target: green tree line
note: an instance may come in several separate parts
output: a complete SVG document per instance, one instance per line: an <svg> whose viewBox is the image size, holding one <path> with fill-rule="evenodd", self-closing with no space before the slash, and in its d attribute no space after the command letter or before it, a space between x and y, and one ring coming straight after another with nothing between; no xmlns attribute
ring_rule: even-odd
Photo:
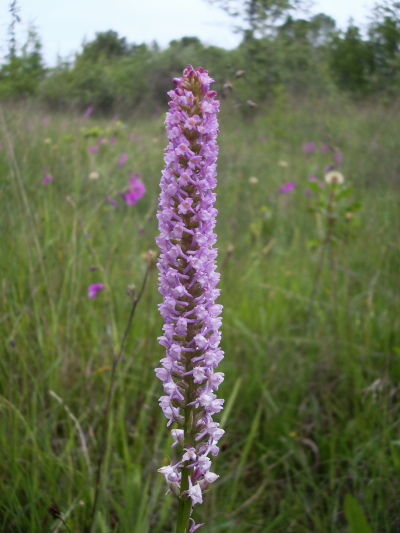
<svg viewBox="0 0 400 533"><path fill-rule="evenodd" d="M9 27L8 50L0 68L0 98L13 100L34 96L52 109L84 109L91 106L98 112L115 112L119 110L154 109L166 103L166 91L170 86L171 77L179 75L186 64L205 65L215 78L221 97L231 98L238 107L250 108L267 100L282 89L297 95L311 95L343 90L356 98L380 95L395 97L400 87L400 3L387 0L375 6L371 13L367 36L363 35L359 27L350 22L346 30L338 30L334 19L322 13L308 18L295 18L290 10L292 6L285 0L250 0L244 3L247 26L243 31L243 40L236 49L228 50L213 46L206 46L195 36L172 41L166 49L161 49L155 44L132 44L112 30L98 33L92 41L83 44L81 49L71 61L60 60L55 68L46 68L42 56L41 40L34 28L30 28L26 42L19 47L15 35L15 28L20 22L16 0L10 4L11 23ZM226 10L231 2L221 0Z"/></svg>

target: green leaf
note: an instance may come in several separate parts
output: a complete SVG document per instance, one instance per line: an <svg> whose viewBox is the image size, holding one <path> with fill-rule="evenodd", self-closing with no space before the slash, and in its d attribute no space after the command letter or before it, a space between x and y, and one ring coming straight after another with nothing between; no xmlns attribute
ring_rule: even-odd
<svg viewBox="0 0 400 533"><path fill-rule="evenodd" d="M352 188L348 187L349 188L345 188L339 191L336 196L336 200L338 201L350 195L354 192Z"/></svg>
<svg viewBox="0 0 400 533"><path fill-rule="evenodd" d="M309 182L308 185L309 189L313 191L314 192L319 193L321 192L321 188L318 184L317 182Z"/></svg>
<svg viewBox="0 0 400 533"><path fill-rule="evenodd" d="M372 533L371 529L364 514L359 505L357 501L352 495L348 493L345 497L344 502L344 510L346 518L348 522L349 528L349 533Z"/></svg>

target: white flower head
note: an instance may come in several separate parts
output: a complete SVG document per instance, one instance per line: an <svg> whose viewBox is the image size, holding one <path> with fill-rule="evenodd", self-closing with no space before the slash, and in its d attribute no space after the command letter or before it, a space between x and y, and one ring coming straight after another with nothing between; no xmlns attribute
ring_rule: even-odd
<svg viewBox="0 0 400 533"><path fill-rule="evenodd" d="M326 183L331 184L335 184L340 185L344 183L344 176L339 172L334 170L327 173L324 178Z"/></svg>

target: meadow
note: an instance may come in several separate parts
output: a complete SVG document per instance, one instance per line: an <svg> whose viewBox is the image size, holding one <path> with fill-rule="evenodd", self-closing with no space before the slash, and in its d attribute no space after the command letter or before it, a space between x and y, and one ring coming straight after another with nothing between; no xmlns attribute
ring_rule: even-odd
<svg viewBox="0 0 400 533"><path fill-rule="evenodd" d="M400 290L400 180L399 105L357 104L338 98L296 102L282 93L253 117L245 118L223 101L220 122L217 199L220 288L223 307L222 348L226 355L219 368L226 376L220 390L226 406L218 418L226 432L214 469L220 476L206 496L205 504L195 507L196 522L205 521L204 533L362 533L344 511L345 496L351 494L374 533L400 532ZM71 532L171 533L177 506L157 468L170 461L172 440L158 402L163 390L153 371L165 351L157 342L163 324L158 312L157 269L145 259L147 250L155 250L157 200L166 139L162 111L149 118L113 119L46 113L32 105L22 105L0 111L0 186L1 190L0 319L2 354L0 361L0 531L14 533L61 532L69 529L47 509L56 503ZM147 280L116 371L97 506L92 520L98 458L104 435L103 419L113 362L118 354L132 305L126 288L133 283L138 293L147 271ZM324 183L324 169L335 163L344 176L346 192L329 213L330 187ZM128 205L122 196L133 173L147 189L135 205ZM103 283L95 298L88 298L88 286Z"/></svg>

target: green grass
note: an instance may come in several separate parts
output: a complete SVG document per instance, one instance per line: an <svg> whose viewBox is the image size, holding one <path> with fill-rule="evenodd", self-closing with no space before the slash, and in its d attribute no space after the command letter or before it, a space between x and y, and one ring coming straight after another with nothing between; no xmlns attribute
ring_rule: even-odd
<svg viewBox="0 0 400 533"><path fill-rule="evenodd" d="M226 431L213 471L221 475L195 513L196 522L205 521L204 533L323 533L348 531L344 501L346 494L354 495L373 533L400 531L400 320L399 316L400 228L400 184L399 107L359 106L331 101L290 103L282 97L252 122L244 122L226 107L221 114L217 227L224 324L222 346L226 354L220 369L227 376L220 389L227 405L220 418ZM142 253L154 248L157 225L155 213L165 137L162 117L129 121L119 130L116 143L102 145L98 153L88 156L87 147L96 143L79 133L82 126L112 127L109 121L53 115L45 126L41 112L24 106L7 111L0 131L1 243L0 266L0 333L2 341L0 364L0 531L15 533L57 532L66 529L46 511L51 504L57 503L73 533L89 532L98 450L102 432L102 418L113 356L117 354L132 302L125 293L129 284L141 285L146 268ZM99 532L172 533L177 505L157 469L170 458L172 440L157 401L163 390L153 371L164 352L157 342L162 324L158 311L157 273L153 270L140 303L117 372L101 495L94 529ZM300 148L307 141L332 144L344 154L343 173L354 189L353 198L361 202L360 226L334 249L334 269L325 261L314 289L321 249L307 246L318 234L322 223L308 211L316 196L306 197L307 176L330 163L330 157L319 152L307 159ZM128 183L128 170L142 173L147 192L134 208L122 204L117 210L103 199L118 194ZM89 283L102 282L107 286L94 301L86 298ZM284 196L277 193L280 184L296 180L296 190ZM116 164L123 150L130 156L126 165L120 169ZM49 171L56 178L46 186L41 179ZM99 180L89 180L90 171L99 171ZM251 176L259 178L257 184L248 183Z"/></svg>

